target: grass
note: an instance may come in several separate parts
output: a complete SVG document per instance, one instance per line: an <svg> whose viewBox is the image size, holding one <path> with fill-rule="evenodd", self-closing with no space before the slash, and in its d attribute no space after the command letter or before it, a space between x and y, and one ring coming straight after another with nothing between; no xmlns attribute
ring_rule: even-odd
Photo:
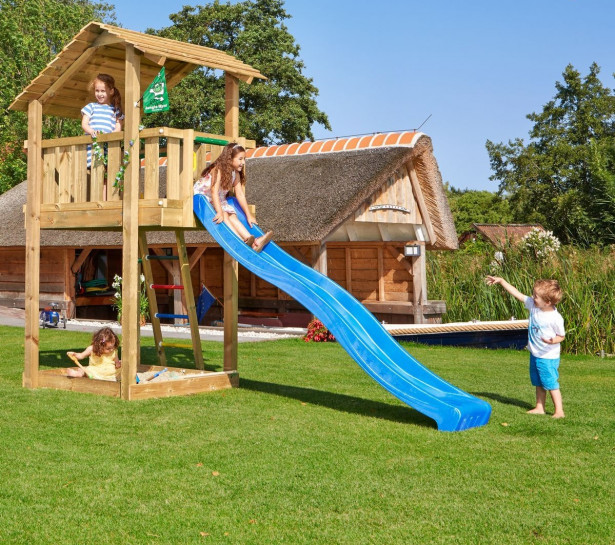
<svg viewBox="0 0 615 545"><path fill-rule="evenodd" d="M0 544L10 544L282 544L603 544L615 542L612 495L615 484L615 412L612 397L615 385L615 368L611 360L585 356L565 356L561 380L566 418L561 421L524 414L533 402L525 352L410 346L410 351L424 364L454 384L491 402L494 411L488 426L459 433L438 433L432 421L401 403L375 383L335 344L307 344L298 339L239 345L241 388L193 396L132 402L64 391L22 389L23 328L0 327L3 360L0 366L0 395L2 402L0 465ZM60 330L42 330L41 359L47 365L67 365L63 352L88 345L90 335ZM207 365L214 369L222 359L222 343L203 343ZM152 340L143 338L143 359L153 358ZM190 356L178 349L172 354L177 364Z"/></svg>

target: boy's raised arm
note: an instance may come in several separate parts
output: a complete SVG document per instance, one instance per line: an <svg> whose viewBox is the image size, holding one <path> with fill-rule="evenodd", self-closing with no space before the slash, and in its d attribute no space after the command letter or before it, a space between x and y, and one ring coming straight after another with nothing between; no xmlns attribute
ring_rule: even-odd
<svg viewBox="0 0 615 545"><path fill-rule="evenodd" d="M513 286L501 277L493 276L488 275L485 280L488 285L499 284L509 293L514 297L520 301L525 303L527 296L523 294Z"/></svg>

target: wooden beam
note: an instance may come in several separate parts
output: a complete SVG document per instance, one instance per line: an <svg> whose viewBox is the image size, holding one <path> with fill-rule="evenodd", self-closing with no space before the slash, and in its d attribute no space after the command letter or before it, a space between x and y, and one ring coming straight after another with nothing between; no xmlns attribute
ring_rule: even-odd
<svg viewBox="0 0 615 545"><path fill-rule="evenodd" d="M181 280L184 287L183 291L189 323L193 348L195 367L200 370L204 370L204 364L197 315L194 295L190 271L190 266L187 253L184 234L183 230L175 230L181 275Z"/></svg>
<svg viewBox="0 0 615 545"><path fill-rule="evenodd" d="M225 372L236 371L238 367L238 263L228 253L224 252L223 269L223 287L224 309L224 366L223 368Z"/></svg>
<svg viewBox="0 0 615 545"><path fill-rule="evenodd" d="M76 274L82 266L84 262L90 254L95 248L94 246L89 246L83 248L80 254L71 265L71 273Z"/></svg>
<svg viewBox="0 0 615 545"><path fill-rule="evenodd" d="M346 290L352 294L352 261L351 250L348 246L345 249L345 274Z"/></svg>
<svg viewBox="0 0 615 545"><path fill-rule="evenodd" d="M151 286L154 282L150 260L145 259L149 253L147 238L147 234L144 229L139 229L139 249L141 261L141 268L145 277L146 289L149 304L150 316L155 343L155 347L158 357L159 365L166 366L166 354L161 342L163 341L160 320L154 317L158 311L158 307L155 290Z"/></svg>
<svg viewBox="0 0 615 545"><path fill-rule="evenodd" d="M414 323L417 324L425 323L424 306L427 300L426 289L426 278L425 247L423 243L421 247L421 255L416 257L411 258L412 264L413 298L412 302L414 310Z"/></svg>
<svg viewBox="0 0 615 545"><path fill-rule="evenodd" d="M384 262L383 249L380 245L377 249L377 259L378 281L378 301L386 301L386 294L384 276Z"/></svg>
<svg viewBox="0 0 615 545"><path fill-rule="evenodd" d="M239 137L239 82L237 78L227 72L225 75L225 136L235 139Z"/></svg>
<svg viewBox="0 0 615 545"><path fill-rule="evenodd" d="M121 399L130 400L131 388L136 382L136 374L140 356L139 301L140 280L138 259L139 255L139 174L140 170L139 151L139 135L140 109L134 105L140 97L140 57L130 43L126 48L125 73L125 105L124 149L130 152L131 159L125 171L123 198L122 230L123 240L122 283L123 292L122 307L122 370ZM134 147L129 144L133 141Z"/></svg>
<svg viewBox="0 0 615 545"><path fill-rule="evenodd" d="M199 66L195 64L187 64L182 66L179 70L167 74L167 85L168 89L172 89L176 85L186 76L193 71Z"/></svg>
<svg viewBox="0 0 615 545"><path fill-rule="evenodd" d="M40 98L39 101L43 106L56 95L57 90L59 89L78 72L81 71L82 67L93 57L97 50L95 47L90 47L64 71L60 77L54 82Z"/></svg>
<svg viewBox="0 0 615 545"><path fill-rule="evenodd" d="M207 249L207 247L205 246L199 246L194 249L194 250L190 257L189 263L191 271L194 267L199 261Z"/></svg>
<svg viewBox="0 0 615 545"><path fill-rule="evenodd" d="M153 62L159 66L164 66L164 65L166 61L167 57L162 55L156 54L144 53L144 57Z"/></svg>
<svg viewBox="0 0 615 545"><path fill-rule="evenodd" d="M318 245L313 247L312 260L312 267L323 275L327 276L327 253L326 244L327 243L323 242Z"/></svg>
<svg viewBox="0 0 615 545"><path fill-rule="evenodd" d="M429 212L424 199L420 185L420 182L413 165L412 161L408 161L407 166L414 194L426 229L430 240L429 241L432 245L436 243L436 238Z"/></svg>
<svg viewBox="0 0 615 545"><path fill-rule="evenodd" d="M26 312L25 325L25 351L23 381L23 386L29 388L38 388L39 352L39 317L40 273L40 213L42 185L42 104L35 100L28 105L28 146L27 180L26 229L25 307Z"/></svg>

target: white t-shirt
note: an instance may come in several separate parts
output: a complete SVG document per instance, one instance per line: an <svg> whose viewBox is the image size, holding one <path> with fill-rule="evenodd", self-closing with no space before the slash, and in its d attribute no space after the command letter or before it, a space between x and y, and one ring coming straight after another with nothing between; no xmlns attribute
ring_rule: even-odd
<svg viewBox="0 0 615 545"><path fill-rule="evenodd" d="M554 344L548 344L543 341L543 338L550 339L556 336L565 336L564 322L563 318L557 310L549 311L543 311L536 307L534 303L533 298L528 296L525 301L525 306L530 312L528 332L528 346L531 354L538 358L555 359L560 357L560 343Z"/></svg>

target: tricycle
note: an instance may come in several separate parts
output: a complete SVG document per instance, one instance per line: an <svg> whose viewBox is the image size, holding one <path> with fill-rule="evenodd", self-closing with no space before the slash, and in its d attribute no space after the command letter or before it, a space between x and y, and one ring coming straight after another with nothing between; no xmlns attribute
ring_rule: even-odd
<svg viewBox="0 0 615 545"><path fill-rule="evenodd" d="M41 311L39 319L41 327L46 328L58 328L61 323L64 329L66 329L67 320L64 311L59 311L59 305L56 303L51 303L51 305L46 307Z"/></svg>

